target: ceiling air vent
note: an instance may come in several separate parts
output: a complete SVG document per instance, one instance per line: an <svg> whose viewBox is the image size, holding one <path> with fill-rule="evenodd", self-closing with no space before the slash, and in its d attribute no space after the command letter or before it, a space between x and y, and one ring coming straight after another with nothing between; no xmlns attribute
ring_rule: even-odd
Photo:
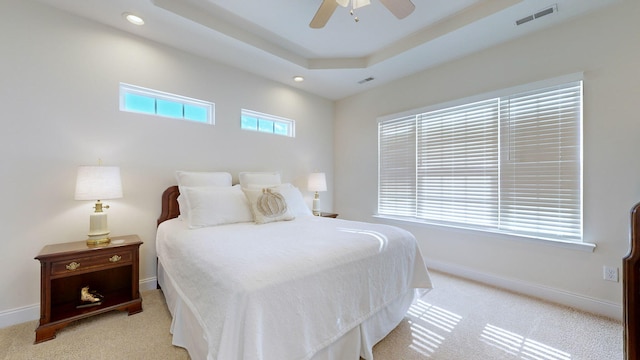
<svg viewBox="0 0 640 360"><path fill-rule="evenodd" d="M366 78L362 80L358 81L358 84L363 84L371 81L375 79L373 77L369 77L367 78Z"/></svg>
<svg viewBox="0 0 640 360"><path fill-rule="evenodd" d="M518 20L515 21L516 25L521 25L528 22L553 13L558 11L557 8L557 4L553 4L555 5L550 6L531 15L529 15Z"/></svg>

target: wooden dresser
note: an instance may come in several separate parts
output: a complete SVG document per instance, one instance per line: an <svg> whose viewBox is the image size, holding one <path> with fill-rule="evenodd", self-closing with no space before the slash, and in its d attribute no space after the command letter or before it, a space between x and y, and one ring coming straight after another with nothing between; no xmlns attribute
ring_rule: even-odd
<svg viewBox="0 0 640 360"><path fill-rule="evenodd" d="M55 338L56 331L66 326L73 321L113 310L127 311L131 315L142 311L142 300L139 293L139 248L142 242L136 234L112 238L110 243L102 246L88 246L85 240L81 241L48 245L44 247L36 258L41 263L41 293L39 326L36 330L35 344ZM85 285L105 297L98 305L88 306L80 302L80 292Z"/></svg>
<svg viewBox="0 0 640 360"><path fill-rule="evenodd" d="M624 322L624 346L625 358L628 360L640 360L640 256L640 203L635 205L631 212L630 252L623 260L623 300Z"/></svg>

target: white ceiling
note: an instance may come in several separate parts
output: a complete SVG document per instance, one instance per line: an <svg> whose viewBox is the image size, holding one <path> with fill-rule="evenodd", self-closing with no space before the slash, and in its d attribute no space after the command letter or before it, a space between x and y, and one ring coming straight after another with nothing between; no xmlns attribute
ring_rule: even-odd
<svg viewBox="0 0 640 360"><path fill-rule="evenodd" d="M348 8L338 7L323 29L311 29L308 25L323 0L45 0L39 1L92 20L192 53L197 54L300 89L334 100L340 99L379 85L486 48L554 25L602 8L620 0L413 0L416 10L404 19L398 20L377 0L371 0L371 5L356 10L359 21L355 22ZM515 21L557 4L557 12L519 26L515 26ZM146 23L142 27L129 24L122 16L126 11L142 17ZM306 80L301 83L292 82L293 75L302 75ZM363 84L358 83L369 76L375 79Z"/></svg>

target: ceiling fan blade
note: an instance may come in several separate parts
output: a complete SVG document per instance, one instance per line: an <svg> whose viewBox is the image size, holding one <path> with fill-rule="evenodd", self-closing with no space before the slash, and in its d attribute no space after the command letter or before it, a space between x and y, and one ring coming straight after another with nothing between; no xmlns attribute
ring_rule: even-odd
<svg viewBox="0 0 640 360"><path fill-rule="evenodd" d="M399 19L402 19L411 14L415 10L415 5L409 0L380 0L381 3L392 13Z"/></svg>
<svg viewBox="0 0 640 360"><path fill-rule="evenodd" d="M347 7L349 4L350 0L336 0L336 1L339 5L343 7Z"/></svg>
<svg viewBox="0 0 640 360"><path fill-rule="evenodd" d="M315 15L311 21L309 26L316 29L324 27L335 10L339 4L334 0L323 0L323 1Z"/></svg>

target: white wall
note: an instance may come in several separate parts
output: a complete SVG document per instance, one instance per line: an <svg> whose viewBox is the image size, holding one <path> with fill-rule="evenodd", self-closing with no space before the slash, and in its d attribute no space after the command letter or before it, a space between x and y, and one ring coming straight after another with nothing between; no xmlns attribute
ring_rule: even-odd
<svg viewBox="0 0 640 360"><path fill-rule="evenodd" d="M99 157L106 165L120 165L125 198L109 201L109 224L112 234L138 233L144 241L141 251L141 280L155 277L155 231L162 191L174 182L174 170L230 171L236 182L238 171L281 170L283 179L299 186L310 204L312 194L306 191L306 175L317 169L327 172L330 191L323 196L323 209L330 210L333 172L333 105L331 101L160 45L105 26L99 25L31 1L3 0L0 4L0 150L1 155L0 222L0 321L18 313L16 321L23 320L25 310L36 319L39 302L39 264L34 258L45 244L86 239L92 203L73 200L77 165L97 164ZM156 117L120 112L118 108L118 89L119 81L214 102L216 106L216 125L212 126ZM296 120L296 138L291 138L239 130L239 114L242 107Z"/></svg>
<svg viewBox="0 0 640 360"><path fill-rule="evenodd" d="M637 156L640 133L640 117L638 109L640 98L640 21L640 1L627 0L604 10L547 30L438 67L337 102L334 127L335 139L335 209L342 217L370 221L376 212L377 138L376 117L576 72L584 72L584 241L598 244L594 253L558 248L537 242L519 241L509 237L431 226L422 226L394 223L410 230L415 234L430 265L516 289L570 303L620 318L621 283L605 282L602 278L602 265L621 267L621 260L628 251L629 210L640 198L640 167Z"/></svg>

